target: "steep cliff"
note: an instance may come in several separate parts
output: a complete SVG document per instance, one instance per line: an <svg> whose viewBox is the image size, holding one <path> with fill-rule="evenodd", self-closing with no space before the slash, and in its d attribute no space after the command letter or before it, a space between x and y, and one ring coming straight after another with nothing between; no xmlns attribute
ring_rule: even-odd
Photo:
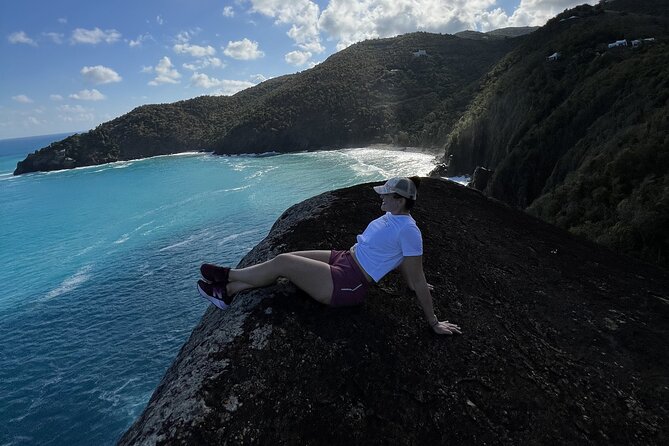
<svg viewBox="0 0 669 446"><path fill-rule="evenodd" d="M579 444L660 445L669 441L669 274L652 266L615 254L490 199L473 190L438 179L425 179L414 214L425 237L425 274L434 287L436 314L461 324L465 334L457 337L439 337L430 332L416 303L395 273L373 288L364 306L330 310L285 283L240 295L227 312L210 307L167 372L142 415L121 439L119 444ZM368 222L379 215L379 199L368 184L326 193L290 208L276 223L267 237L240 262L245 266L289 250L347 248ZM194 306L202 303L193 291Z"/></svg>

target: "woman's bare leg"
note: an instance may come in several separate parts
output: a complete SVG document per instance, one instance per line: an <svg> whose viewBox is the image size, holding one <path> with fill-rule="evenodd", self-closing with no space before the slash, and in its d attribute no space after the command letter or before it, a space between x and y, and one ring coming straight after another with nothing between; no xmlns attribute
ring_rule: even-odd
<svg viewBox="0 0 669 446"><path fill-rule="evenodd" d="M312 259L327 263L329 262L331 254L331 250L309 250L307 251L301 251L291 252L290 254Z"/></svg>
<svg viewBox="0 0 669 446"><path fill-rule="evenodd" d="M228 292L232 294L245 289L267 286L275 282L278 277L282 276L287 278L317 301L329 305L333 289L333 284L329 265L325 262L293 253L277 255L274 259L246 268L230 270ZM323 258L322 254L316 254L318 258Z"/></svg>

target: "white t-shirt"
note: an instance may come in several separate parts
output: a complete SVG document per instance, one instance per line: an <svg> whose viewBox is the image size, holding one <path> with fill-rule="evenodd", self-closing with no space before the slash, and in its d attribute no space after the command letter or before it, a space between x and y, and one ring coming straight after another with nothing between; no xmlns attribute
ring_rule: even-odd
<svg viewBox="0 0 669 446"><path fill-rule="evenodd" d="M409 215L397 215L387 212L386 214L370 222L364 232L357 236L357 242L354 246L356 257L362 268L377 282L390 271L398 267L402 263L404 256L419 256L423 254L422 235L413 218Z"/></svg>

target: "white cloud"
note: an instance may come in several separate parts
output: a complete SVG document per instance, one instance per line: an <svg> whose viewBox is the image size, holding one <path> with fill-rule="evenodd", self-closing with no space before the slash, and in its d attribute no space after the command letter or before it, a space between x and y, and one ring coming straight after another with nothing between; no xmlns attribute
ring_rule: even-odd
<svg viewBox="0 0 669 446"><path fill-rule="evenodd" d="M18 94L20 95L12 96L12 98L13 100L19 103L26 104L33 103L34 101L26 95L24 94Z"/></svg>
<svg viewBox="0 0 669 446"><path fill-rule="evenodd" d="M8 41L13 44L25 44L33 46L37 46L37 43L31 38L23 31L19 31L13 33L8 36Z"/></svg>
<svg viewBox="0 0 669 446"><path fill-rule="evenodd" d="M84 107L80 105L63 105L56 108L59 113L59 118L66 122L85 122L94 121L95 117L93 110Z"/></svg>
<svg viewBox="0 0 669 446"><path fill-rule="evenodd" d="M258 43L245 38L240 41L229 41L224 50L224 54L232 58L240 60L251 60L263 57L265 53L258 49Z"/></svg>
<svg viewBox="0 0 669 446"><path fill-rule="evenodd" d="M256 74L249 77L257 83L260 83L270 79L261 74Z"/></svg>
<svg viewBox="0 0 669 446"><path fill-rule="evenodd" d="M495 0L453 0L446 3L439 0L366 0L361 2L350 0L332 0L319 17L319 28L338 41L337 49L341 49L351 44L365 39L392 36L413 31L452 32L474 27L473 13L486 10L495 3Z"/></svg>
<svg viewBox="0 0 669 446"><path fill-rule="evenodd" d="M60 33L52 32L46 32L42 34L53 42L57 44L63 44L64 34Z"/></svg>
<svg viewBox="0 0 669 446"><path fill-rule="evenodd" d="M186 53L194 57L199 57L212 56L217 53L214 48L210 46L202 47L204 46L193 45L187 43L175 44L172 49L178 54Z"/></svg>
<svg viewBox="0 0 669 446"><path fill-rule="evenodd" d="M222 15L225 17L234 17L235 14L234 11L233 7L229 6L225 6L223 10Z"/></svg>
<svg viewBox="0 0 669 446"><path fill-rule="evenodd" d="M248 0L252 4L251 11L265 15L276 19L275 24L279 25L286 24L291 26L287 34L295 43L300 49L314 53L322 53L325 49L320 42L319 18L320 12L320 8L315 2L308 0L294 0L290 2L279 0Z"/></svg>
<svg viewBox="0 0 669 446"><path fill-rule="evenodd" d="M30 117L27 117L25 122L24 123L24 127L28 127L37 126L42 124L46 122L41 121L38 119L32 116L28 116Z"/></svg>
<svg viewBox="0 0 669 446"><path fill-rule="evenodd" d="M66 104L58 107L57 108L58 111L68 113L82 113L90 110L85 108L81 105L70 105Z"/></svg>
<svg viewBox="0 0 669 446"><path fill-rule="evenodd" d="M76 93L69 95L70 98L78 100L87 101L98 101L106 99L104 95L96 89L87 90L89 89L85 89Z"/></svg>
<svg viewBox="0 0 669 446"><path fill-rule="evenodd" d="M509 26L532 26L543 25L548 19L568 8L584 3L584 0L521 0L513 14L509 16L499 6L499 0L451 0L447 2L440 0L330 0L318 19L318 30L338 42L337 49L341 49L353 43L370 38L387 37L414 31L424 31L446 33L453 33L467 29L483 31ZM275 0L251 0L254 4L261 3L266 7L277 4ZM586 3L595 4L598 0L587 0ZM255 10L264 11L256 5ZM311 48L301 47L307 52Z"/></svg>
<svg viewBox="0 0 669 446"><path fill-rule="evenodd" d="M51 100L54 101L61 101L63 100L63 96L58 94L51 94L50 97Z"/></svg>
<svg viewBox="0 0 669 446"><path fill-rule="evenodd" d="M121 34L114 29L106 30L102 30L97 27L91 30L80 28L75 29L72 33L71 39L71 43L76 44L97 44L102 42L113 43L117 41L121 38Z"/></svg>
<svg viewBox="0 0 669 446"><path fill-rule="evenodd" d="M182 31L178 34L177 35L175 39L177 43L189 43L192 38L196 35L202 32L202 29L198 27L194 28L187 31Z"/></svg>
<svg viewBox="0 0 669 446"><path fill-rule="evenodd" d="M226 66L219 58L215 57L209 57L205 58L199 59L191 63L185 63L181 66L192 71L197 71L209 67L218 68L222 68Z"/></svg>
<svg viewBox="0 0 669 446"><path fill-rule="evenodd" d="M164 18L162 16L158 15L157 17L156 15L156 23L160 24L158 25L163 25L164 23Z"/></svg>
<svg viewBox="0 0 669 446"><path fill-rule="evenodd" d="M180 82L181 74L176 70L168 57L164 56L158 63L153 70L158 75L152 80L147 84L151 86L155 86L168 83L175 84Z"/></svg>
<svg viewBox="0 0 669 446"><path fill-rule="evenodd" d="M63 24L67 24L67 18L59 18L58 21L59 23Z"/></svg>
<svg viewBox="0 0 669 446"><path fill-rule="evenodd" d="M567 9L585 3L593 5L598 2L594 0L521 0L519 5L512 15L508 19L508 24L505 26L540 26L546 23L546 21Z"/></svg>
<svg viewBox="0 0 669 446"><path fill-rule="evenodd" d="M80 72L87 81L96 84L103 84L121 82L122 77L112 69L101 65L95 66L86 66L82 68Z"/></svg>
<svg viewBox="0 0 669 446"><path fill-rule="evenodd" d="M153 72L153 67L151 66L142 66L141 70L139 71L142 73L148 73Z"/></svg>
<svg viewBox="0 0 669 446"><path fill-rule="evenodd" d="M186 43L190 41L191 36L189 32L187 31L181 31L176 37L176 41L182 43Z"/></svg>
<svg viewBox="0 0 669 446"><path fill-rule="evenodd" d="M132 39L128 41L129 46L132 48L141 46L145 41L149 40L153 40L153 38L150 34L146 33L144 34L140 35L136 38L138 39L132 40Z"/></svg>
<svg viewBox="0 0 669 446"><path fill-rule="evenodd" d="M206 89L210 89L217 88L218 90L214 92L214 94L227 95L231 95L250 87L254 86L255 84L247 81L229 80L225 79L221 80L207 76L206 74L195 72L191 78L191 85Z"/></svg>
<svg viewBox="0 0 669 446"><path fill-rule="evenodd" d="M293 51L286 54L284 58L286 62L290 64L295 66L299 66L303 65L308 62L312 55L309 51Z"/></svg>

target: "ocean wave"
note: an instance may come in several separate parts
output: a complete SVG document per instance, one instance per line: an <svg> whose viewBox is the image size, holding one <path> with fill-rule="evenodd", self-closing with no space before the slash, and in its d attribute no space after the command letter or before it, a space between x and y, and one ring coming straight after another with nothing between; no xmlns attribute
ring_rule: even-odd
<svg viewBox="0 0 669 446"><path fill-rule="evenodd" d="M99 246L100 242L94 244L84 248L76 254L75 253L75 257L78 257L83 255L89 252L95 248L95 247Z"/></svg>
<svg viewBox="0 0 669 446"><path fill-rule="evenodd" d="M45 297L48 299L54 298L74 290L90 279L91 275L89 273L91 270L93 265L85 265L78 270L72 275L63 280L63 282L56 288L48 292Z"/></svg>
<svg viewBox="0 0 669 446"><path fill-rule="evenodd" d="M143 232L142 235L144 236L148 235L153 232L159 229L165 228L167 226L165 225L161 225L154 227L148 230Z"/></svg>
<svg viewBox="0 0 669 446"><path fill-rule="evenodd" d="M467 175L462 175L464 176L446 177L447 180L466 186L471 180L471 177Z"/></svg>
<svg viewBox="0 0 669 446"><path fill-rule="evenodd" d="M256 172L244 178L247 180L251 180L260 177L264 176L265 174L274 170L278 169L278 166L273 166L258 170Z"/></svg>
<svg viewBox="0 0 669 446"><path fill-rule="evenodd" d="M280 155L284 155L284 153L275 151L267 151L269 152L255 153L248 153L232 154L226 155L227 157L234 158L241 158L250 157L250 158L267 157Z"/></svg>
<svg viewBox="0 0 669 446"><path fill-rule="evenodd" d="M228 242L238 238L245 235L256 233L259 231L257 230L248 230L250 231L245 231L243 232L230 235L224 238L218 242L218 246L220 246Z"/></svg>
<svg viewBox="0 0 669 446"><path fill-rule="evenodd" d="M203 238L207 236L208 234L208 230L203 233L189 236L187 239L159 249L159 252L163 252L169 250L182 246L187 245L195 241Z"/></svg>
<svg viewBox="0 0 669 446"><path fill-rule="evenodd" d="M120 237L120 238L113 242L115 244L120 244L124 243L130 238L130 234L126 233Z"/></svg>
<svg viewBox="0 0 669 446"><path fill-rule="evenodd" d="M113 390L106 391L102 391L99 396L99 399L111 403L111 408L116 408L121 402L124 406L128 404L125 400L132 399L122 392L125 387L134 382L139 380L139 378L130 378L123 384L119 387Z"/></svg>
<svg viewBox="0 0 669 446"><path fill-rule="evenodd" d="M228 192L234 192L243 190L252 186L250 185L245 185L232 188L219 189L212 191L200 192L176 202L168 203L153 209L148 210L138 215L133 217L133 219L142 219L148 216L158 214L171 209L180 208L189 203L194 201L198 201L211 194L218 194Z"/></svg>
<svg viewBox="0 0 669 446"><path fill-rule="evenodd" d="M210 156L210 152L203 152L191 151L189 152L184 152L172 154L160 155L148 158L143 158L139 160L142 160L154 158L172 157L193 156Z"/></svg>
<svg viewBox="0 0 669 446"><path fill-rule="evenodd" d="M139 226L133 230L133 232L137 232L147 226L155 222L155 220L151 220L151 221L145 223Z"/></svg>

